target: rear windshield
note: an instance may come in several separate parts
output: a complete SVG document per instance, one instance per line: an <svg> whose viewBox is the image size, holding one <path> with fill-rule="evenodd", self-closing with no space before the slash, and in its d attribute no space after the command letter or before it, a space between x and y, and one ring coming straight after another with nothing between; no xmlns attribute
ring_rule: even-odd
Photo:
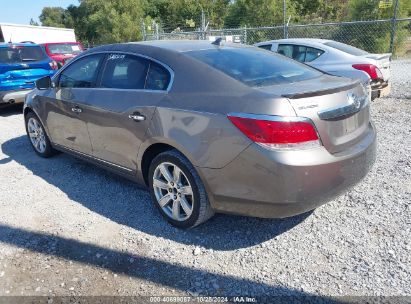
<svg viewBox="0 0 411 304"><path fill-rule="evenodd" d="M199 50L186 52L186 54L211 66L249 86L256 87L268 86L278 84L291 83L319 77L322 73L305 65L277 54L256 48L229 48L219 49L215 49Z"/></svg>
<svg viewBox="0 0 411 304"><path fill-rule="evenodd" d="M330 41L325 43L324 44L328 46L339 50L352 55L357 56L367 55L368 53L368 52L346 44L334 41Z"/></svg>
<svg viewBox="0 0 411 304"><path fill-rule="evenodd" d="M44 60L48 57L41 48L40 46L15 46L17 47L12 47L0 48L0 64L7 64L27 62Z"/></svg>
<svg viewBox="0 0 411 304"><path fill-rule="evenodd" d="M78 54L82 51L79 45L77 44L54 44L52 45L48 45L48 47L49 53L54 54Z"/></svg>

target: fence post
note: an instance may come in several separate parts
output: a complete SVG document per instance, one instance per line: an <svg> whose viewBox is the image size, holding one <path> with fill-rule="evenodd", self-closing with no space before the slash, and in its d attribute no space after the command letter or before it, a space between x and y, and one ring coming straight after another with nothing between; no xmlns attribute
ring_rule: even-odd
<svg viewBox="0 0 411 304"><path fill-rule="evenodd" d="M159 40L159 29L158 24L159 23L155 22L155 30L156 40Z"/></svg>
<svg viewBox="0 0 411 304"><path fill-rule="evenodd" d="M146 29L144 19L142 19L141 22L141 28L143 41L146 41Z"/></svg>
<svg viewBox="0 0 411 304"><path fill-rule="evenodd" d="M247 44L247 27L245 24L243 31L243 40L244 44Z"/></svg>
<svg viewBox="0 0 411 304"><path fill-rule="evenodd" d="M206 26L204 10L202 8L201 10L201 35L200 35L202 40L205 40L206 34L205 32L206 28L205 28Z"/></svg>
<svg viewBox="0 0 411 304"><path fill-rule="evenodd" d="M283 34L283 38L286 39L287 37L287 32L286 15L286 0L283 0L283 27L284 25Z"/></svg>
<svg viewBox="0 0 411 304"><path fill-rule="evenodd" d="M390 53L393 53L394 51L394 46L396 30L397 17L398 5L398 1L400 0L395 0L394 12L392 20L391 34L390 45Z"/></svg>

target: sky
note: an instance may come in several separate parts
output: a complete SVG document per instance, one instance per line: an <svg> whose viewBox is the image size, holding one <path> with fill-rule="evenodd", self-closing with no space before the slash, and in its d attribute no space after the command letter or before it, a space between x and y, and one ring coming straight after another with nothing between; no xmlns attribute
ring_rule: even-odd
<svg viewBox="0 0 411 304"><path fill-rule="evenodd" d="M72 4L78 5L79 1L77 0L0 0L0 23L8 23L25 24L29 24L31 17L39 23L38 17L41 13L43 7L48 6L57 6L65 8Z"/></svg>

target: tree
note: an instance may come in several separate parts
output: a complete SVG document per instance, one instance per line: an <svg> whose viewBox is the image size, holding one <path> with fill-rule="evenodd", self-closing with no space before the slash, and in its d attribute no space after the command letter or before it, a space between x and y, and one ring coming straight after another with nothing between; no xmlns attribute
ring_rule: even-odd
<svg viewBox="0 0 411 304"><path fill-rule="evenodd" d="M30 25L35 26L39 26L38 22L36 22L32 17L30 20Z"/></svg>
<svg viewBox="0 0 411 304"><path fill-rule="evenodd" d="M237 0L230 5L225 21L225 25L229 27L240 27L245 25L250 26L262 26L279 25L283 24L283 0ZM286 1L287 9L287 16L291 16L293 21L297 16L295 12L295 4L291 1Z"/></svg>
<svg viewBox="0 0 411 304"><path fill-rule="evenodd" d="M392 22L379 23L381 22L368 24L366 26L353 24L341 27L339 31L335 34L333 38L358 47L373 53L385 53L390 51L390 44L391 30ZM380 8L379 6L380 0L349 0L348 7L348 20L366 20L389 19L393 17L394 13L394 5L387 8ZM401 27L397 27L394 51L400 52L404 42L407 30ZM398 18L407 16L410 5L409 0L399 0L398 12L397 16Z"/></svg>
<svg viewBox="0 0 411 304"><path fill-rule="evenodd" d="M110 1L90 0L82 0L78 7L70 6L68 9L75 23L75 29L81 39L93 44L100 44L121 42L136 41L141 39L141 21L143 17L143 6L141 0L114 0Z"/></svg>
<svg viewBox="0 0 411 304"><path fill-rule="evenodd" d="M65 27L69 28L73 27L73 21L68 11L65 9L61 7L44 7L40 16L39 15L40 22L41 22L43 26L60 27Z"/></svg>

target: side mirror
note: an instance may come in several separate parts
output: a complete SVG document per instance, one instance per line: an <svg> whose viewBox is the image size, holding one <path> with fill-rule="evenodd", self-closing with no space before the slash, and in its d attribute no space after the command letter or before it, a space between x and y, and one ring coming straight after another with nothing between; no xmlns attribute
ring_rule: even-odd
<svg viewBox="0 0 411 304"><path fill-rule="evenodd" d="M53 84L50 76L45 76L45 77L38 79L35 83L37 89L42 90L46 90L53 87Z"/></svg>

